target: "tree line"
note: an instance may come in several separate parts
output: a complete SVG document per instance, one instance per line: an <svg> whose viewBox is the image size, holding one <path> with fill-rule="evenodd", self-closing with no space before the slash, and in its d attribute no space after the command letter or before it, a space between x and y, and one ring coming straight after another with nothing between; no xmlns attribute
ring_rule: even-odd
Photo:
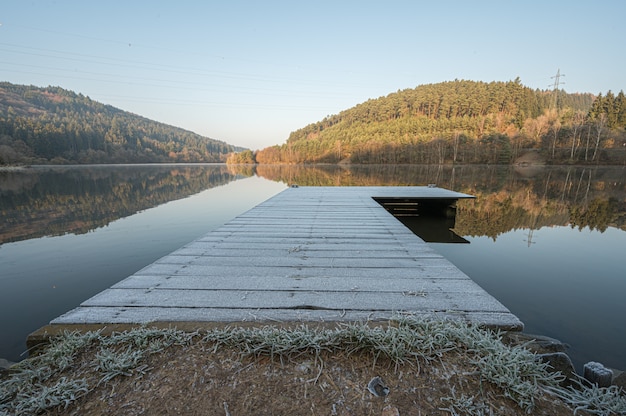
<svg viewBox="0 0 626 416"><path fill-rule="evenodd" d="M57 163L143 163L166 162L224 162L229 153L240 150L226 143L204 137L188 131L151 120L92 100L88 97L57 87L40 88L2 82L0 86L0 164Z"/></svg>
<svg viewBox="0 0 626 416"><path fill-rule="evenodd" d="M419 86L370 100L291 133L285 144L231 156L228 162L269 164L278 163L356 163L379 164L408 163L439 164L444 163L509 164L531 149L549 163L583 163L626 164L626 104L623 91L616 95L610 92L596 96L586 93L567 93L561 90L551 91L533 90L523 85L519 79L507 82L480 82L460 80Z"/></svg>

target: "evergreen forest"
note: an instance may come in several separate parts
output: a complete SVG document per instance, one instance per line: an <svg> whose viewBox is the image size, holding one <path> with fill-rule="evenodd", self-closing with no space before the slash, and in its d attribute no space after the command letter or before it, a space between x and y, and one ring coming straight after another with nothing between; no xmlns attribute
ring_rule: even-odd
<svg viewBox="0 0 626 416"><path fill-rule="evenodd" d="M519 79L506 82L480 82L460 80L419 86L413 89L402 90L377 99L371 99L354 107L292 132L285 144L266 148L256 152L246 151L229 157L229 163L289 164L312 163L402 164L512 164L537 163L560 164L615 164L622 165L626 163L626 102L623 91L616 95L610 91L596 96L589 93L570 93L560 90L534 90L523 85Z"/></svg>
<svg viewBox="0 0 626 416"><path fill-rule="evenodd" d="M0 82L0 165L19 164L120 163L197 162L224 162L229 153L242 150L223 142L207 138L188 131L151 120L92 100L88 97L57 87L43 88Z"/></svg>

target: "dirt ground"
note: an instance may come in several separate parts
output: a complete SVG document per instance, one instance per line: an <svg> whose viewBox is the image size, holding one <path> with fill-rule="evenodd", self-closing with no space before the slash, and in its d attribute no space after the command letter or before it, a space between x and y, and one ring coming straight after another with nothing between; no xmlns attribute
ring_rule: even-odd
<svg viewBox="0 0 626 416"><path fill-rule="evenodd" d="M518 157L513 163L514 165L519 166L542 166L546 164L545 158L540 155L538 151L531 150Z"/></svg>
<svg viewBox="0 0 626 416"><path fill-rule="evenodd" d="M397 366L384 359L375 360L371 355L322 355L319 361L307 354L288 358L242 357L238 351L226 348L213 352L200 342L182 347L172 347L149 357L146 365L129 376L119 376L103 384L65 409L50 410L47 415L218 415L227 416L250 415L379 415L383 416L406 415L527 415L514 401L504 397L500 389L481 379L465 353L453 352L431 361ZM537 400L533 415L572 415L573 411L558 400L548 395L543 395ZM390 390L386 397L377 397L368 390L367 385L374 376L380 376ZM77 366L89 366L96 351L86 351L79 359ZM465 411L459 407L462 402L466 402Z"/></svg>

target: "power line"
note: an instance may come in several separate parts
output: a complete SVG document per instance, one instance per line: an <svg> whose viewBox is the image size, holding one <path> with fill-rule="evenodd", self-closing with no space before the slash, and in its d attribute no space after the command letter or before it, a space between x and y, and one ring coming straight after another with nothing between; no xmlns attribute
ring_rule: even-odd
<svg viewBox="0 0 626 416"><path fill-rule="evenodd" d="M554 108L557 109L558 99L558 93L559 85L562 85L566 83L562 81L561 83L560 78L565 76L565 74L561 74L559 68L556 75L550 78L555 80L553 86L554 104Z"/></svg>

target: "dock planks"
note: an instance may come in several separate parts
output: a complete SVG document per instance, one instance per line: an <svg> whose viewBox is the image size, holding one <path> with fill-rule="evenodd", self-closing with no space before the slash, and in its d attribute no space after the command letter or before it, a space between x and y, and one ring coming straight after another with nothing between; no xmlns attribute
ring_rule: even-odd
<svg viewBox="0 0 626 416"><path fill-rule="evenodd" d="M520 330L523 326L517 317L452 264L404 226L373 199L398 197L448 199L466 198L471 196L433 187L294 187L284 191L201 238L162 258L106 290L83 302L80 306L53 320L51 325L90 324L128 324L158 322L321 322L385 320L401 312L428 317L452 317L504 329Z"/></svg>

